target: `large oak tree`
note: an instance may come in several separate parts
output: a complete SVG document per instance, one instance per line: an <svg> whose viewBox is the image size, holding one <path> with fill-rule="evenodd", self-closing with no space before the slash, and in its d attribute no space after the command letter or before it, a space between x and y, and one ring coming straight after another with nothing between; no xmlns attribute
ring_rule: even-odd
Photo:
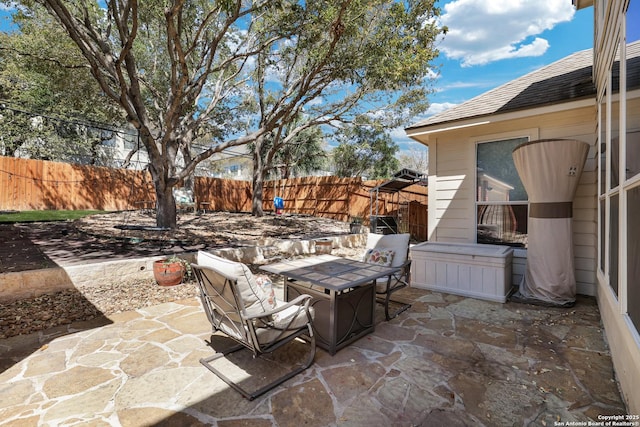
<svg viewBox="0 0 640 427"><path fill-rule="evenodd" d="M432 44L439 31L431 19L437 12L432 0L421 1L359 0L326 1L262 0L106 0L101 2L86 0L23 0L18 2L28 9L43 7L54 17L77 47L104 95L119 106L127 120L137 129L150 160L149 168L157 196L157 226L176 227L176 209L172 189L190 177L198 164L218 151L252 142L266 158L254 156L254 174L261 175L282 145L295 139L297 134L316 125L354 122L374 108L382 120L422 111L426 106L426 77L436 52ZM262 142L267 135L274 141L269 151L262 150ZM307 119L293 128L288 125L301 116ZM261 187L254 183L254 193L261 191ZM261 214L261 207L253 212Z"/></svg>
<svg viewBox="0 0 640 427"><path fill-rule="evenodd" d="M176 207L172 190L188 178L199 163L213 154L233 146L246 144L277 125L274 121L258 129L245 129L246 118L242 110L242 93L246 83L247 66L256 54L271 45L279 36L275 35L264 37L258 35L255 24L269 8L278 7L278 3L267 0L250 2L229 0L212 2L207 0L173 1L152 0L138 1L106 0L106 9L101 8L96 1L27 0L18 2L28 8L42 6L56 18L83 55L87 65L105 95L119 105L128 120L137 130L150 159L149 170L153 179L157 201L157 226L172 228L176 226ZM194 149L194 143L199 137L205 141L205 149Z"/></svg>
<svg viewBox="0 0 640 427"><path fill-rule="evenodd" d="M374 122L376 127L391 128L402 124L428 108L429 77L433 71L433 60L438 53L434 43L437 37L444 29L437 28L434 18L440 13L432 0L401 1L387 0L336 1L317 0L291 6L288 13L265 14L264 25L291 27L291 36L280 39L273 44L273 48L260 52L251 83L253 87L249 103L255 106L258 125L271 122L273 117L282 116L280 123L269 138L269 144L265 148L266 135L260 136L253 146L253 196L252 213L262 215L262 190L265 173L273 167L273 160L287 145L295 142L298 134L314 127L337 129L337 135L349 135L353 126L369 126Z"/></svg>

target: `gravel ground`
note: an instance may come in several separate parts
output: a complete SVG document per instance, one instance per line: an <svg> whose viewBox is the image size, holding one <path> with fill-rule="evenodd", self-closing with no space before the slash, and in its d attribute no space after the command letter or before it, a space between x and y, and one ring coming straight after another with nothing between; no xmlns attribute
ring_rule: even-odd
<svg viewBox="0 0 640 427"><path fill-rule="evenodd" d="M198 297L197 286L194 280L172 287L158 286L153 279L132 281L116 281L98 286L79 286L74 290L68 290L17 301L12 303L0 303L0 339L34 333L54 327L92 319L105 315L134 310L167 302ZM341 248L333 251L336 256L357 257L362 249L356 248ZM250 265L250 269L257 274L265 274L258 271L258 266ZM270 276L275 283L277 278Z"/></svg>
<svg viewBox="0 0 640 427"><path fill-rule="evenodd" d="M87 287L80 286L75 290L67 290L28 299L24 299L11 303L0 304L0 339L37 332L57 326L64 325L79 321L90 320L104 315L133 310L172 301L190 298L197 296L197 288L195 282L189 282L172 287L160 287L152 280L133 281L108 283L97 287L93 286Z"/></svg>
<svg viewBox="0 0 640 427"><path fill-rule="evenodd" d="M24 269L42 268L42 260L29 258L35 254L52 249L56 251L65 250L73 257L73 250L80 250L83 254L107 250L116 253L121 247L123 238L139 240L135 247L152 252L156 250L164 251L169 247L186 250L178 245L207 243L207 247L229 247L249 245L261 238L272 237L295 239L309 239L349 233L348 223L324 218L302 215L267 216L259 218L240 213L213 212L202 215L182 213L179 217L178 228L169 232L152 230L155 223L154 217L138 211L89 216L69 224L44 223L40 224L29 224L20 228L13 245L7 253L0 252L0 271L20 271ZM75 289L9 303L0 303L0 339L42 331L53 327L91 319L115 313L134 310L167 302L196 297L197 287L194 281L172 287L160 287L152 280L124 281L114 278L112 283L104 283L99 286L79 286ZM340 248L333 253L339 256L357 256L363 249ZM70 245L62 249L57 246L73 239L75 246ZM249 266L254 273L260 273L257 266Z"/></svg>

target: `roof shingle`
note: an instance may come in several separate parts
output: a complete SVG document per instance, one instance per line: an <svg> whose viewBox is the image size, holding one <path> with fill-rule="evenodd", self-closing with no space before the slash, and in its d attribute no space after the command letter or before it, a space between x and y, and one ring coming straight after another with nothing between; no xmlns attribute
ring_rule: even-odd
<svg viewBox="0 0 640 427"><path fill-rule="evenodd" d="M564 58L482 94L470 100L409 126L407 130L466 119L486 116L494 114L527 109L577 100L595 96L596 90L592 80L592 50L588 49L574 53ZM640 40L627 45L628 69L628 90L640 87ZM614 87L617 86L619 66L615 66L614 71Z"/></svg>

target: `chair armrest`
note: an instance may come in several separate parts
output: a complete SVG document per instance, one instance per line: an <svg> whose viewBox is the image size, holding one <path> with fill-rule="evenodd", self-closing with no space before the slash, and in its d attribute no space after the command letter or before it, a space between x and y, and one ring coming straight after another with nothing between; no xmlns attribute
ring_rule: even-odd
<svg viewBox="0 0 640 427"><path fill-rule="evenodd" d="M312 297L306 294L302 294L304 295L300 295L293 300L275 309L266 311L260 313L244 316L242 317L246 320L251 320L271 316L288 308L295 305L301 305L301 303L304 303L303 307L305 311L308 311L310 301Z"/></svg>

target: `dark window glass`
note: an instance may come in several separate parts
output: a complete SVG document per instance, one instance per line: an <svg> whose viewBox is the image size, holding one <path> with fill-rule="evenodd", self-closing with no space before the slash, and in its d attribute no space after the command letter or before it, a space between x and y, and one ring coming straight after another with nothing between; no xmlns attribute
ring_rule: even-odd
<svg viewBox="0 0 640 427"><path fill-rule="evenodd" d="M485 202L524 201L528 200L526 192L518 174L513 161L512 152L517 146L528 141L528 138L518 138L507 140L478 144L477 149L477 202Z"/></svg>
<svg viewBox="0 0 640 427"><path fill-rule="evenodd" d="M606 103L600 103L600 126L599 139L600 155L599 164L600 186L600 190L599 194L606 194Z"/></svg>
<svg viewBox="0 0 640 427"><path fill-rule="evenodd" d="M477 242L482 243L507 245L517 247L526 247L527 243L527 230L528 206L524 204L500 205L487 205L479 204L477 210L477 216L478 220L477 229Z"/></svg>
<svg viewBox="0 0 640 427"><path fill-rule="evenodd" d="M610 188L616 188L619 184L619 163L620 157L619 140L620 102L616 101L611 103L611 118L610 122L611 130L611 144L610 167ZM619 78L615 78L615 76L619 76L619 62L615 62L613 71L612 82L613 87L612 90L614 93L619 91ZM619 57L620 47L619 44L616 50L616 57Z"/></svg>
<svg viewBox="0 0 640 427"><path fill-rule="evenodd" d="M626 138L627 138L626 145L626 179L630 179L639 174L640 172L640 131L636 130L637 131L628 131Z"/></svg>
<svg viewBox="0 0 640 427"><path fill-rule="evenodd" d="M636 329L640 332L640 231L640 221L634 220L640 210L640 187L636 187L628 191L627 204L628 230L627 245L627 299L628 313Z"/></svg>
<svg viewBox="0 0 640 427"><path fill-rule="evenodd" d="M618 234L619 226L619 198L617 194L610 198L610 241L609 274L610 286L618 296L618 245L619 239Z"/></svg>
<svg viewBox="0 0 640 427"><path fill-rule="evenodd" d="M603 198L600 202L600 270L604 272L605 268L605 244L606 240L605 231L605 201Z"/></svg>

